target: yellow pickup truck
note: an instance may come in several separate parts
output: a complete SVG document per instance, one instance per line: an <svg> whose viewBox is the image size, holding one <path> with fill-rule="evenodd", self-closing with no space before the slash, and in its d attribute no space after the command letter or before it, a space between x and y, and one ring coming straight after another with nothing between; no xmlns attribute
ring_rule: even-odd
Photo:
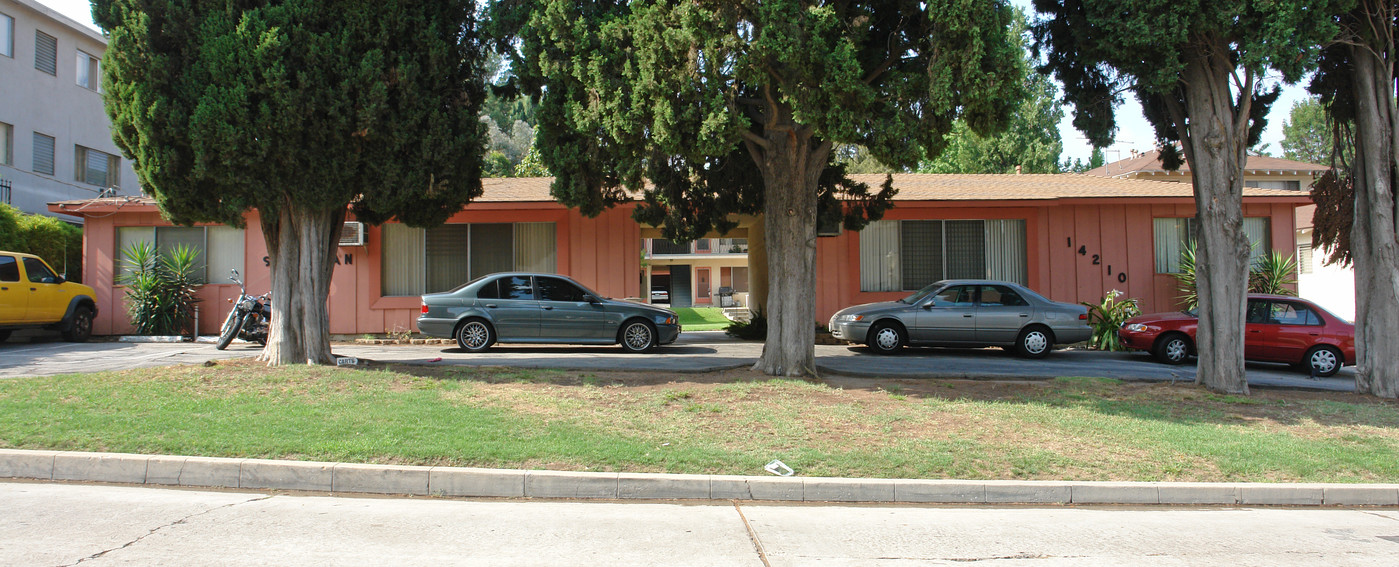
<svg viewBox="0 0 1399 567"><path fill-rule="evenodd" d="M93 287L67 281L48 266L41 258L29 254L0 251L0 341L7 340L13 330L28 328L46 328L60 331L67 341L84 342L91 336L93 321L97 311Z"/></svg>

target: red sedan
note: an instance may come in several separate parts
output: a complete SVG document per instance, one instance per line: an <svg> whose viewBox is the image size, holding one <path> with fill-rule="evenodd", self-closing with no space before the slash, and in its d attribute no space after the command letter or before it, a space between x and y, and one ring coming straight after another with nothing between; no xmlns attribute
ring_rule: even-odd
<svg viewBox="0 0 1399 567"><path fill-rule="evenodd" d="M1287 363L1301 366L1318 376L1332 376L1345 364L1355 364L1354 326L1309 301L1294 297L1250 294L1247 304L1244 349L1245 360ZM1118 331L1123 345L1131 349L1150 351L1159 361L1171 364L1182 364L1196 351L1195 340L1197 317L1191 311L1143 315L1127 320Z"/></svg>

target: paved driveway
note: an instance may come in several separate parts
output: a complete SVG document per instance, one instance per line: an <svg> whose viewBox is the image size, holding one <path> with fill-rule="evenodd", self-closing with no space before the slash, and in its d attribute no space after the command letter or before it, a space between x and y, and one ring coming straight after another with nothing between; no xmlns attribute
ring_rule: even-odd
<svg viewBox="0 0 1399 567"><path fill-rule="evenodd" d="M1041 379L1063 376L1086 376L1136 380L1193 382L1195 367L1157 364L1144 353L1109 353L1081 350L1059 350L1042 360L1026 360L997 349L906 349L893 356L874 355L866 347L818 345L816 351L817 370L824 374L864 377ZM481 354L469 354L452 345L383 345L337 344L332 347L336 355L403 364L429 364L665 372L703 372L751 366L760 357L763 344L735 340L717 332L684 332L676 343L647 354L628 354L616 346L522 345L499 345ZM236 343L225 351L217 351L210 343L143 343L97 342L82 344L51 341L30 343L0 342L0 378L201 363L205 360L255 356L261 350L256 344ZM1313 380L1285 365L1250 363L1246 367L1251 386L1262 386L1352 391L1354 387L1354 367L1346 367L1333 378Z"/></svg>

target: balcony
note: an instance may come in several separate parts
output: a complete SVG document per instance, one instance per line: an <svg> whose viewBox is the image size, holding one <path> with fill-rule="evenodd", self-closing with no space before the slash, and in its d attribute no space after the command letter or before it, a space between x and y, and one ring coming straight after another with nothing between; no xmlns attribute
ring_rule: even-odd
<svg viewBox="0 0 1399 567"><path fill-rule="evenodd" d="M742 255L748 253L748 245L746 239L722 238L715 238L676 243L662 239L648 239L647 246L652 256L702 255Z"/></svg>

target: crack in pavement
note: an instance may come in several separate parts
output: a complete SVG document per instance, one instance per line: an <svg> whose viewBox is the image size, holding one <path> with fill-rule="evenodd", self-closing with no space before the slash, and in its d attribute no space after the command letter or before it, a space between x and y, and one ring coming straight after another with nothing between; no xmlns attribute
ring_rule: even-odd
<svg viewBox="0 0 1399 567"><path fill-rule="evenodd" d="M735 510L738 514L750 538L760 559L765 567L771 567L771 563L769 562L763 546L756 532L747 519L742 510L738 500L731 500Z"/></svg>
<svg viewBox="0 0 1399 567"><path fill-rule="evenodd" d="M100 558L112 552L125 549L164 529L182 524L196 517L234 506L258 502L272 498L275 495L266 495L257 498L231 503L188 515L173 522L155 527L144 534L120 546L108 549L78 560L76 562L59 566L60 567L71 567L82 563L86 561Z"/></svg>

